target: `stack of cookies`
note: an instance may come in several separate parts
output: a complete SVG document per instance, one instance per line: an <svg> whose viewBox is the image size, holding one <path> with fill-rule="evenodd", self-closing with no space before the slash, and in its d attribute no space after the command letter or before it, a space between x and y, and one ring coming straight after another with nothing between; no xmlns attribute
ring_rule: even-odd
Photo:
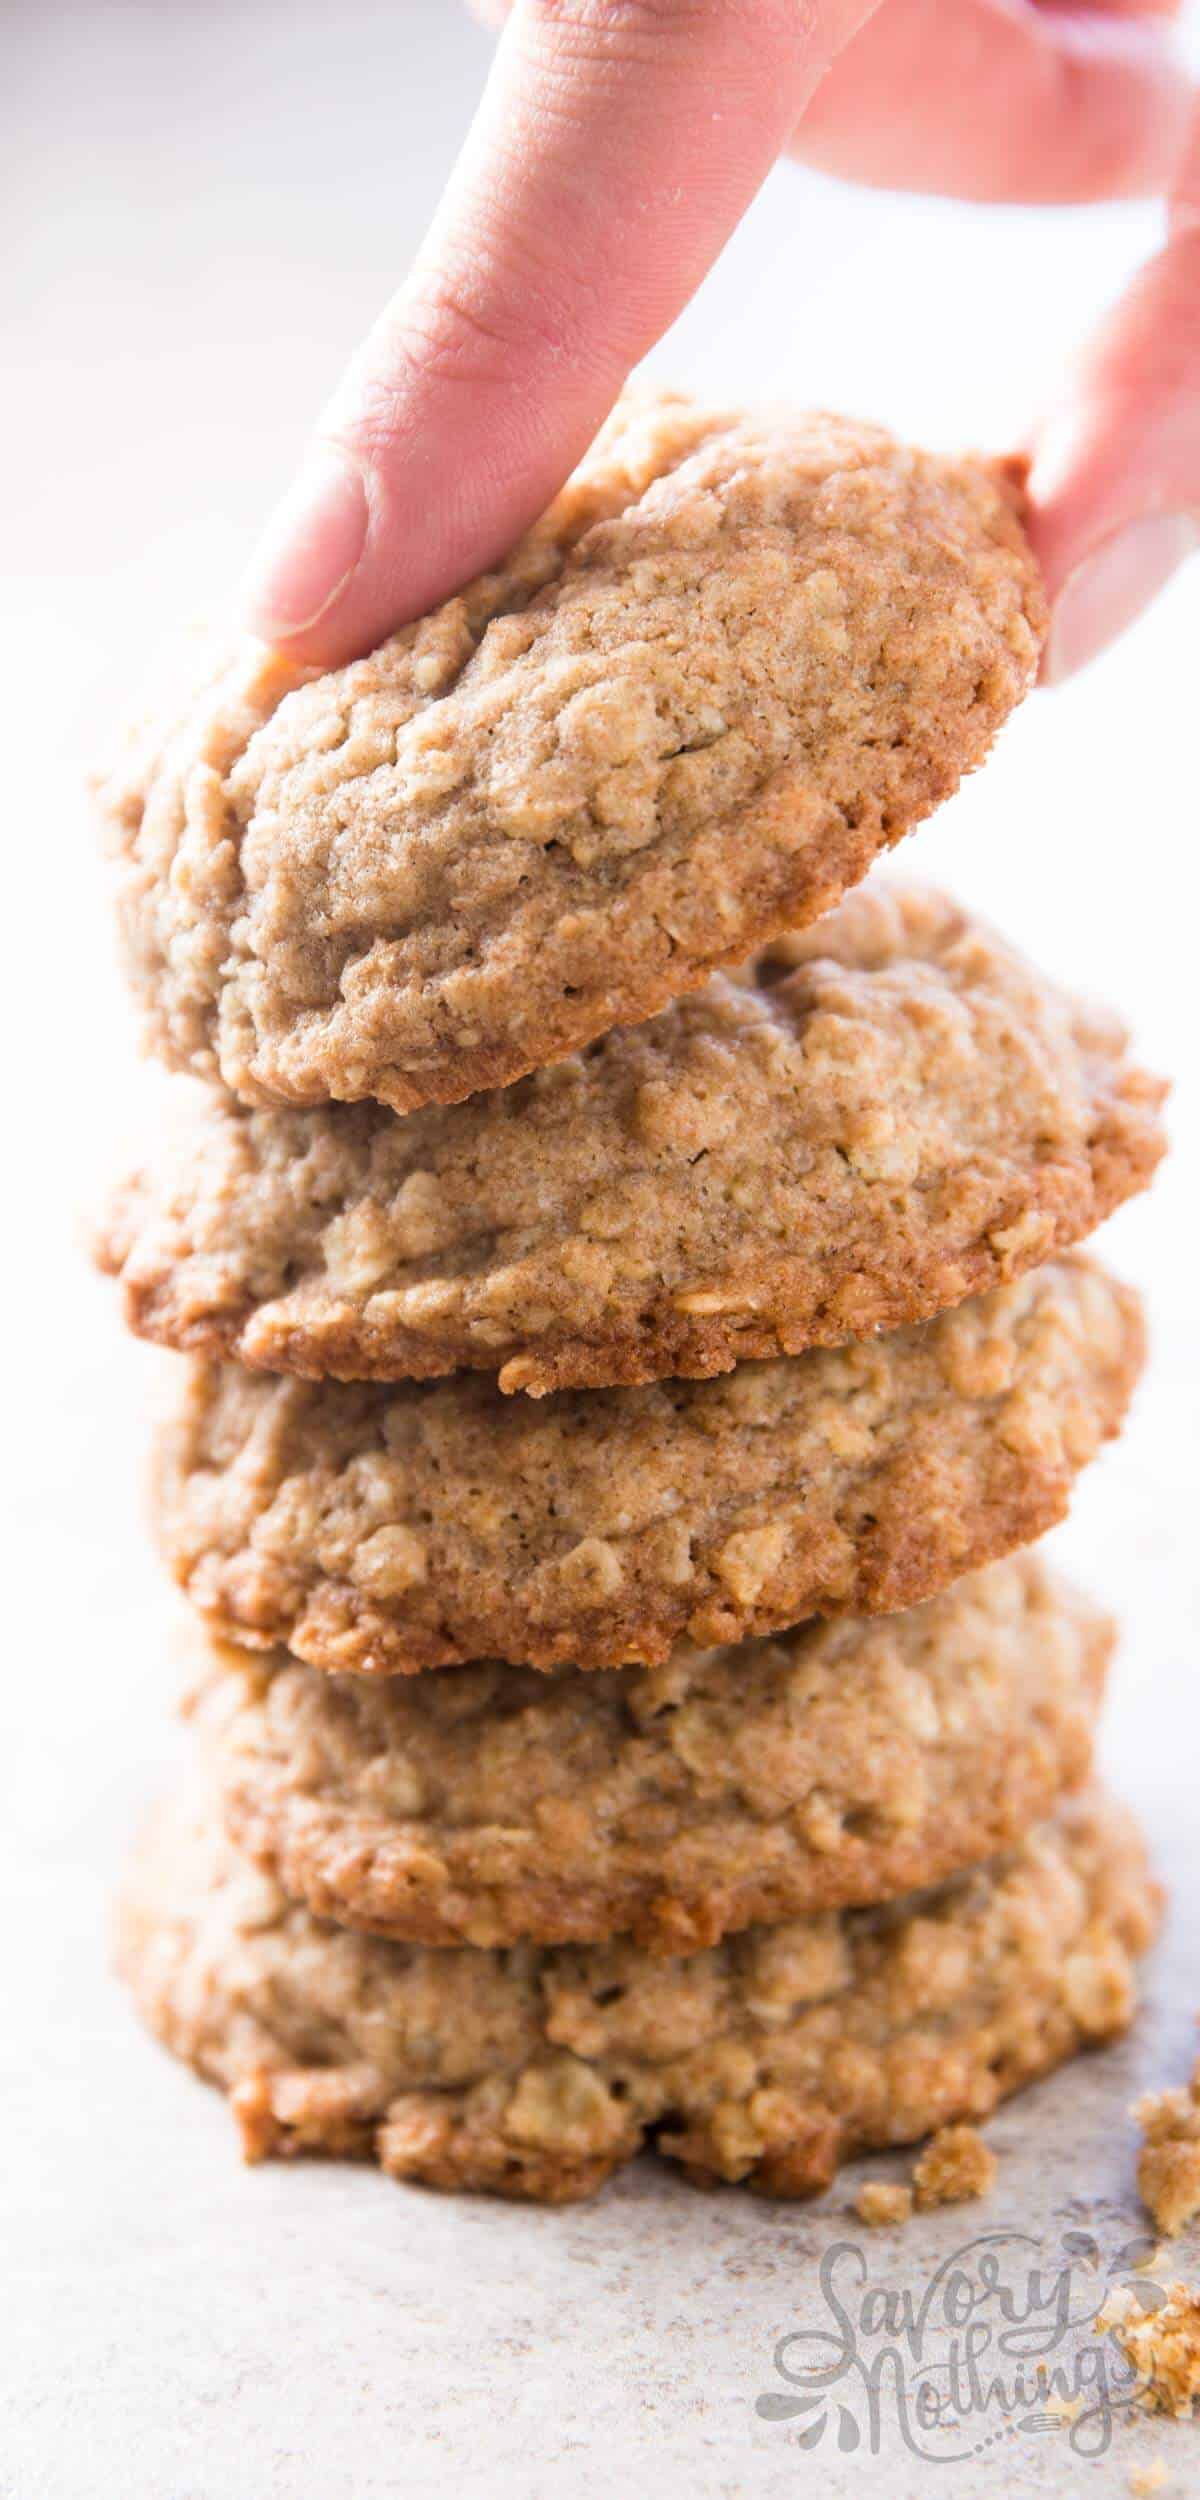
<svg viewBox="0 0 1200 2500"><path fill-rule="evenodd" d="M199 1079L171 1156L118 1192L99 1243L134 1328L187 1358L156 1471L159 1539L209 1633L191 1708L197 1769L146 1835L121 1905L121 1964L151 2025L230 2095L248 2151L372 2155L394 2177L552 2200L587 2194L648 2139L695 2176L799 2195L826 2185L841 2160L966 2117L1128 2020L1157 1895L1127 1814L1088 1783L1111 1627L1027 1547L1064 1513L1076 1475L1121 1422L1143 1353L1137 1301L1077 1247L1158 1161L1161 1087L1131 1064L1118 1026L1060 992L950 901L858 878L975 764L1035 674L1044 617L1011 472L909 452L877 431L831 418L752 420L665 400L622 406L566 492L505 565L353 667L321 675L257 653L235 657L108 783L127 941L155 1047Z"/></svg>

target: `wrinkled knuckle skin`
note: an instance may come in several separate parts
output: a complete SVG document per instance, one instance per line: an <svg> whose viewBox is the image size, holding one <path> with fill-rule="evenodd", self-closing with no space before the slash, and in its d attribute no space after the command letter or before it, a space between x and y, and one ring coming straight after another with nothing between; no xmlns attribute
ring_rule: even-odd
<svg viewBox="0 0 1200 2500"><path fill-rule="evenodd" d="M738 30L748 38L758 29L775 29L801 43L811 38L820 11L805 0L528 0L528 20L548 36L585 44L598 44L617 50L657 50L666 42L694 39L706 34Z"/></svg>
<svg viewBox="0 0 1200 2500"><path fill-rule="evenodd" d="M469 300L465 290L448 278L412 314L405 343L408 359L428 375L453 383L465 383L473 388L511 379L513 351L524 343L517 330L524 330L524 312L519 324L498 307Z"/></svg>
<svg viewBox="0 0 1200 2500"><path fill-rule="evenodd" d="M577 370L589 360L588 336L594 326L596 290L587 275L571 270L561 293L531 272L518 283L501 279L492 290L471 292L449 277L406 315L403 331L392 343L384 370L366 379L353 427L355 447L373 461L384 458L413 425L414 389L462 392L473 399L512 396L515 372L522 374L527 389L531 374Z"/></svg>
<svg viewBox="0 0 1200 2500"><path fill-rule="evenodd" d="M519 341L513 324L470 303L453 287L447 286L406 315L404 326L388 343L383 364L362 379L353 413L338 429L340 437L372 466L385 466L395 447L411 433L419 394L430 387L485 397L512 388L515 354L527 361L526 333Z"/></svg>
<svg viewBox="0 0 1200 2500"><path fill-rule="evenodd" d="M669 31L682 24L692 26L738 14L737 0L703 0L528 0L528 14L533 21L553 30L616 37L629 33Z"/></svg>

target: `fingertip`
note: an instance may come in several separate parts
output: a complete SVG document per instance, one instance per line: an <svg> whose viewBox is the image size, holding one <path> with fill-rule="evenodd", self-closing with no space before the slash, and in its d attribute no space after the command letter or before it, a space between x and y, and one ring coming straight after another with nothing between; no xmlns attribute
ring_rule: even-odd
<svg viewBox="0 0 1200 2500"><path fill-rule="evenodd" d="M292 485L271 518L248 567L242 586L242 606L250 630L271 644L291 644L300 636L310 635L341 599L362 559L369 535L370 511L367 484L360 465L341 445L320 441L311 447Z"/></svg>
<svg viewBox="0 0 1200 2500"><path fill-rule="evenodd" d="M1074 361L1064 394L1038 431L1030 482L1030 533L1053 611L1043 678L1055 684L1076 673L1129 626L1200 544L1200 439L1195 418L1200 401L1200 231L1178 233L1143 270Z"/></svg>
<svg viewBox="0 0 1200 2500"><path fill-rule="evenodd" d="M1118 639L1150 605L1181 565L1200 547L1200 524L1188 513L1153 514L1122 528L1080 560L1068 576L1054 602L1042 673L1043 684L1055 687L1075 675Z"/></svg>

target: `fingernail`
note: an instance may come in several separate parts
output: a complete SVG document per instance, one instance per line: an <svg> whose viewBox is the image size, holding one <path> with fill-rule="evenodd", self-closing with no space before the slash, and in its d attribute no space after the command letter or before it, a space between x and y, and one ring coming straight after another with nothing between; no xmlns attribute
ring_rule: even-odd
<svg viewBox="0 0 1200 2500"><path fill-rule="evenodd" d="M1057 684L1082 669L1125 630L1158 593L1181 563L1200 546L1200 525L1190 513L1156 515L1124 527L1084 558L1069 576L1054 606L1044 671L1046 683Z"/></svg>
<svg viewBox="0 0 1200 2500"><path fill-rule="evenodd" d="M326 612L353 573L365 546L369 514L364 480L356 462L333 445L314 446L272 519L246 574L243 596L252 629L266 640L282 640L308 629Z"/></svg>

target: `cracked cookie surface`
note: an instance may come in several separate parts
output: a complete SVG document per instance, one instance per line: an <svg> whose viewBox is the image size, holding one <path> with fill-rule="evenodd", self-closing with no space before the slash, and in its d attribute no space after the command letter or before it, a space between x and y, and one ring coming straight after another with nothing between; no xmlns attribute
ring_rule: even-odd
<svg viewBox="0 0 1200 2500"><path fill-rule="evenodd" d="M718 1379L509 1399L481 1374L424 1384L314 1384L195 1361L186 1366L179 1411L160 1442L156 1511L159 1542L175 1574L214 1629L251 1646L284 1645L315 1667L364 1673L405 1673L491 1655L540 1667L658 1663L685 1637L707 1646L774 1631L814 1613L897 1611L1038 1536L1063 1514L1076 1475L1120 1424L1143 1354L1137 1296L1074 1255L919 1325L843 1347L741 1366Z"/></svg>
<svg viewBox="0 0 1200 2500"><path fill-rule="evenodd" d="M919 1319L1019 1273L1077 1241L1149 1179L1162 1149L1159 1083L1131 1063L1115 1020L1064 995L946 897L870 884L803 935L778 941L747 968L511 1087L399 1119L379 1105L252 1111L209 1091L162 1157L115 1195L96 1246L101 1265L121 1278L131 1326L160 1342L311 1377L428 1378L466 1367L497 1371L502 1389L534 1391L720 1372L739 1359L791 1352Z"/></svg>
<svg viewBox="0 0 1200 2500"><path fill-rule="evenodd" d="M1007 2092L1129 2024L1135 2004L1134 1958L1151 1943L1160 1905L1137 1830L1122 1809L1092 1791L1067 1805L1012 1855L941 1888L873 1909L834 1912L751 1929L701 1953L663 1959L629 1944L449 1951L385 1941L318 1922L231 1847L210 1798L167 1802L129 1875L119 1916L119 1962L145 2018L173 2051L228 2091L248 2157L304 2152L375 2159L394 2178L556 2203L592 2193L648 2139L698 2181L733 2180L778 2197L818 2192L855 2153L912 2141L952 2121L984 2118Z"/></svg>
<svg viewBox="0 0 1200 2500"><path fill-rule="evenodd" d="M941 1596L901 1615L805 1625L775 1640L704 1652L681 1647L663 1667L587 1675L480 1664L415 1679L332 1677L282 1657L264 1666L226 1648L194 1707L231 1837L318 1916L428 1944L594 1941L625 1932L653 1950L683 1952L744 1926L923 1888L1014 1845L1087 1775L1112 1638L1110 1623L1029 1555L969 1577Z"/></svg>
<svg viewBox="0 0 1200 2500"><path fill-rule="evenodd" d="M145 732L101 791L121 870L119 907L127 954L154 1045L174 1064L219 1077L249 1104L379 1100L402 1112L506 1082L623 1023L636 1023L779 931L813 920L984 757L1000 724L1035 678L1046 613L1011 469L981 460L933 458L842 417L714 414L671 399L620 405L572 481L504 565L348 668L318 675L254 648L231 657L175 723Z"/></svg>

